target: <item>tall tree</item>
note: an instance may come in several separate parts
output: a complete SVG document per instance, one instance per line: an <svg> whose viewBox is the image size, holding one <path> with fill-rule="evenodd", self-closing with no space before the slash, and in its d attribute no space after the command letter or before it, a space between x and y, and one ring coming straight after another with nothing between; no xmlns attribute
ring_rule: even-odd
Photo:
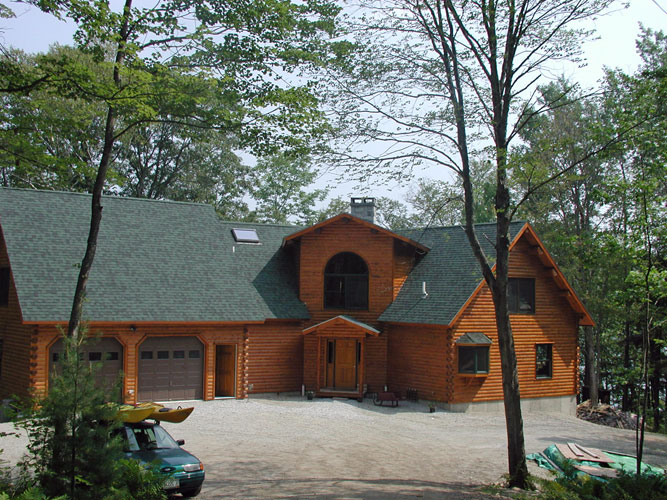
<svg viewBox="0 0 667 500"><path fill-rule="evenodd" d="M315 64L323 53L322 35L332 34L337 9L328 1L301 3L284 0L261 0L251 3L190 0L160 2L151 7L135 8L131 0L125 0L120 11L114 11L108 3L85 0L31 0L32 4L59 18L68 18L78 25L75 39L79 48L90 54L101 64L106 62L109 71L94 72L69 57L41 57L36 67L27 73L12 59L6 60L0 77L0 88L10 93L24 93L39 88L104 104L105 111L103 137L92 195L92 211L86 251L81 263L68 329L69 336L76 336L79 330L85 293L95 254L102 213L102 195L116 140L138 125L167 119L171 122L234 132L241 147L254 147L256 153L273 152L281 143L298 150L304 144L294 138L296 133L311 138L322 119L308 82L299 87L285 86L282 76L309 64Z"/></svg>
<svg viewBox="0 0 667 500"><path fill-rule="evenodd" d="M249 214L250 219L259 221L283 224L288 222L305 223L311 223L315 217L315 204L323 200L326 195L326 190L309 188L318 176L317 170L313 168L309 157L302 155L279 154L260 158L250 174L251 193L257 205L253 213Z"/></svg>
<svg viewBox="0 0 667 500"><path fill-rule="evenodd" d="M587 31L573 28L574 24L597 14L611 2L607 0L510 0L473 2L466 0L397 0L390 2L361 2L364 6L350 31L363 38L366 51L360 54L353 73L338 78L340 93L336 96L344 123L337 129L342 132L341 164L353 167L366 166L373 171L383 171L395 165L401 173L427 161L450 169L460 176L464 191L465 229L470 244L493 298L500 349L507 434L510 485L526 487L527 472L515 350L508 310L509 225L521 199L513 199L508 174L512 167L508 155L510 144L534 115L530 93L524 96L540 77L540 70L554 60L576 57ZM485 255L475 233L475 194L472 183L471 162L490 143L496 179L494 197L496 230L495 259ZM378 146L369 155L349 147L349 141L360 137ZM550 179L523 193L525 198Z"/></svg>

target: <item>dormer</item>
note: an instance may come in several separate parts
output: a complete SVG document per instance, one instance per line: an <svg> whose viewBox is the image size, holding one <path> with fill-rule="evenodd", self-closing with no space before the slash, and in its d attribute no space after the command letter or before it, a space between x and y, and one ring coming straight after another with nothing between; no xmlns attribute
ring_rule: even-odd
<svg viewBox="0 0 667 500"><path fill-rule="evenodd" d="M374 324L379 316L393 300L417 258L429 251L427 247L414 241L354 215L343 213L283 238L283 247L295 249L299 280L299 297L306 305L315 323L340 314L349 314L361 321Z"/></svg>

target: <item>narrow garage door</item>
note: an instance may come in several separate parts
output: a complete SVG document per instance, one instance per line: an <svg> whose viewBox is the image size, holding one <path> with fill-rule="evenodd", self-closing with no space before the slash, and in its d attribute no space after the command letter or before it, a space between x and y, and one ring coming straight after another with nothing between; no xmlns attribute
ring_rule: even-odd
<svg viewBox="0 0 667 500"><path fill-rule="evenodd" d="M158 401L203 399L203 345L196 337L153 337L147 339L139 346L138 400L142 401Z"/></svg>
<svg viewBox="0 0 667 500"><path fill-rule="evenodd" d="M110 338L103 338L98 340L93 340L89 343L85 345L83 353L84 359L90 362L98 363L98 367L96 373L97 384L110 390L120 379L123 366L123 347L116 339ZM60 373L63 351L63 342L60 338L50 349L50 373Z"/></svg>

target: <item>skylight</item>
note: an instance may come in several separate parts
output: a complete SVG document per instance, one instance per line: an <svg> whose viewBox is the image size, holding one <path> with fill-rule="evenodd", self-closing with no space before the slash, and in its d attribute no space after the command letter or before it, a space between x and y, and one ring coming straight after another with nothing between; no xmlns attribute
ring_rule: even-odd
<svg viewBox="0 0 667 500"><path fill-rule="evenodd" d="M232 231L234 238L236 242L245 243L259 243L260 241L257 234L256 229L233 228Z"/></svg>

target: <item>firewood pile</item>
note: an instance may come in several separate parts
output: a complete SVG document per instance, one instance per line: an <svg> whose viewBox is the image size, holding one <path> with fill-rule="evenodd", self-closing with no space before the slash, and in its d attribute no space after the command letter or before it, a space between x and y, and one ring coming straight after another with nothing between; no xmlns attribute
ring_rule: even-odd
<svg viewBox="0 0 667 500"><path fill-rule="evenodd" d="M637 424L637 416L630 413L623 412L607 404L600 404L596 406L591 406L590 401L585 401L577 406L577 418L598 424L613 427L625 429L635 429Z"/></svg>

